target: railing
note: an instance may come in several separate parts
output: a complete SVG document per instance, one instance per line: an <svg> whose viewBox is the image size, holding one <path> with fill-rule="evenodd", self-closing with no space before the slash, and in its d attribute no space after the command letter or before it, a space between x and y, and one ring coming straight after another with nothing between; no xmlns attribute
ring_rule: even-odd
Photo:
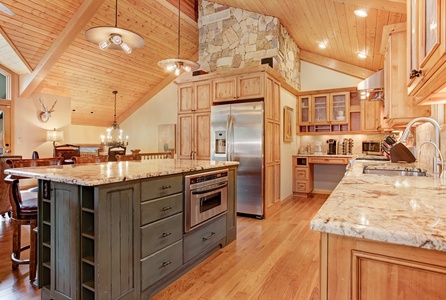
<svg viewBox="0 0 446 300"><path fill-rule="evenodd" d="M142 153L138 153L142 160L157 159L170 159L174 158L174 151L172 150L168 152L152 152Z"/></svg>

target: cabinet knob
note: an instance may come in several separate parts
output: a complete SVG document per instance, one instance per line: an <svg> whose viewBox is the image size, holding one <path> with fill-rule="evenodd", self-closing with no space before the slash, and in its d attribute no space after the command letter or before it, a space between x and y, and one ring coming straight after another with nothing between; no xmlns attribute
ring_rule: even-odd
<svg viewBox="0 0 446 300"><path fill-rule="evenodd" d="M420 77L422 73L422 70L419 70L413 69L410 74L410 79L412 79L416 77Z"/></svg>
<svg viewBox="0 0 446 300"><path fill-rule="evenodd" d="M170 206L166 206L168 207L164 207L163 206L162 211L167 211L173 208Z"/></svg>
<svg viewBox="0 0 446 300"><path fill-rule="evenodd" d="M171 232L166 232L168 233L164 233L163 232L162 237L167 237L171 235Z"/></svg>
<svg viewBox="0 0 446 300"><path fill-rule="evenodd" d="M162 186L162 189L167 189L171 188L171 185L166 185Z"/></svg>

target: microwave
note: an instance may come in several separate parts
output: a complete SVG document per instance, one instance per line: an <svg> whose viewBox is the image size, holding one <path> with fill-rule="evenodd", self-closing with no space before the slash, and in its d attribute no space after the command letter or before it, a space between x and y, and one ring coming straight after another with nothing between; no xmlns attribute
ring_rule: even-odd
<svg viewBox="0 0 446 300"><path fill-rule="evenodd" d="M362 153L368 155L376 155L381 154L381 145L380 141L362 141Z"/></svg>

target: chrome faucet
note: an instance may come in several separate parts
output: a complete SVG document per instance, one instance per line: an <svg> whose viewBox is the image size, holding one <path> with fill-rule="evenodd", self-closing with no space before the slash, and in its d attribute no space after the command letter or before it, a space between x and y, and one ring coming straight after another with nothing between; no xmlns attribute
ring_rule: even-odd
<svg viewBox="0 0 446 300"><path fill-rule="evenodd" d="M438 158L439 156L441 160L442 172L443 170L443 161L440 149L440 130L441 132L440 126L437 121L432 118L428 117L419 117L412 120L408 123L399 140L402 144L406 142L410 132L411 127L417 122L429 122L434 126L435 130L435 143L433 142L430 143L435 145L436 151L434 162L433 171L435 174L438 173ZM421 147L421 145L420 144L419 151Z"/></svg>
<svg viewBox="0 0 446 300"><path fill-rule="evenodd" d="M422 146L426 144L430 144L434 146L436 150L439 154L441 168L441 172L439 176L441 178L445 177L444 176L444 160L441 152L437 145L434 142L430 141L426 141L420 144L418 151L417 160L418 162L421 155L421 150ZM435 164L435 161L434 162ZM435 171L434 172L435 174Z"/></svg>

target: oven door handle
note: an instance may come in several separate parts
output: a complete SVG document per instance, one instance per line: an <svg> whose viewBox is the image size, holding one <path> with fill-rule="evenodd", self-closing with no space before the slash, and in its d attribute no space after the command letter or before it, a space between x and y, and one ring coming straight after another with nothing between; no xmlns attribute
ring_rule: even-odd
<svg viewBox="0 0 446 300"><path fill-rule="evenodd" d="M225 187L227 187L227 182L223 182L225 183L218 183L216 187L204 190L192 191L191 194L194 195L203 194L207 193L221 189Z"/></svg>

